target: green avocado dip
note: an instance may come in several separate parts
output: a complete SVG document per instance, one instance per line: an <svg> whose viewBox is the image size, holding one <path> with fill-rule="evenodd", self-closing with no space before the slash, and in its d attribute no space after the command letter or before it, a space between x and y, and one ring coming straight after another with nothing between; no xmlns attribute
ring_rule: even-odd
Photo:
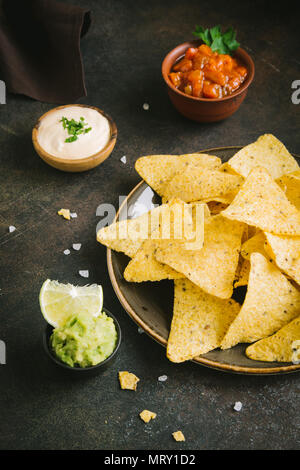
<svg viewBox="0 0 300 470"><path fill-rule="evenodd" d="M50 339L53 350L58 358L65 363L72 367L87 367L96 365L106 359L115 350L117 339L117 331L113 319L102 312L97 318L87 313L82 313L69 317L64 326L54 329Z"/></svg>

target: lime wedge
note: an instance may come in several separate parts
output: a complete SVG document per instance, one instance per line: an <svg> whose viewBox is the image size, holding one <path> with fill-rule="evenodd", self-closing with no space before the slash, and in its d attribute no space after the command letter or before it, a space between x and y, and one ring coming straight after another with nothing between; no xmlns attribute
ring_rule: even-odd
<svg viewBox="0 0 300 470"><path fill-rule="evenodd" d="M84 312L86 312L96 317L102 311L103 303L103 295L102 286L94 284L87 286L75 286L71 284L62 284L57 281L47 279L42 286L39 298L41 311L46 321L55 328L64 325L68 317Z"/></svg>

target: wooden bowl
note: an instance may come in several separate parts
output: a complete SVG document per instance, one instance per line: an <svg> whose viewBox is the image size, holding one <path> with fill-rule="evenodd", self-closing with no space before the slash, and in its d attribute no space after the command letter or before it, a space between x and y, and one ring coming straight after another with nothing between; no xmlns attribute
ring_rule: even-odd
<svg viewBox="0 0 300 470"><path fill-rule="evenodd" d="M165 58L162 64L162 72L163 78L166 83L169 96L175 108L186 117L192 120L200 122L213 122L222 120L235 113L245 98L249 87L254 77L255 67L251 58L244 49L239 48L234 52L234 57L244 64L248 72L246 79L237 91L231 95L221 98L215 99L199 98L188 95L179 90L174 86L169 78L169 74L175 62L184 55L188 48L193 47L197 47L202 43L199 41L190 41L182 44L170 51Z"/></svg>
<svg viewBox="0 0 300 470"><path fill-rule="evenodd" d="M117 128L112 118L100 109L96 107L83 104L71 104L69 105L65 105L54 108L44 114L39 118L32 131L32 139L35 150L42 159L51 166L57 169L68 172L80 172L89 170L99 165L110 155L114 148L117 137ZM41 122L46 116L55 111L66 108L72 106L76 106L86 108L91 108L97 111L101 114L108 120L110 127L110 138L105 147L98 152L90 156L82 158L63 158L54 156L50 154L41 147L37 139L39 127Z"/></svg>

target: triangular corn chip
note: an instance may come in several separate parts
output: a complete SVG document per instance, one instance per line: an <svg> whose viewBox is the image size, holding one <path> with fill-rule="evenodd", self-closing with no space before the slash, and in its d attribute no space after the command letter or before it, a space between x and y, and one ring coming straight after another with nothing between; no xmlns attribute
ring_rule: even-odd
<svg viewBox="0 0 300 470"><path fill-rule="evenodd" d="M256 341L272 334L299 315L300 311L300 293L272 263L268 262L266 258L259 253L253 253L250 259L251 267L246 297L239 314L230 326L221 344L221 349L227 349L239 343Z"/></svg>
<svg viewBox="0 0 300 470"><path fill-rule="evenodd" d="M266 253L264 247L265 240L265 236L264 232L260 231L259 232L242 244L241 250L241 254L246 260L250 260L250 257L253 252L257 252L262 254L266 257Z"/></svg>
<svg viewBox="0 0 300 470"><path fill-rule="evenodd" d="M293 236L300 235L300 212L289 201L281 189L264 168L258 167L251 172L241 189L231 204L222 213L223 217L227 217L233 220L238 220L257 227L264 231L281 235L291 235Z"/></svg>
<svg viewBox="0 0 300 470"><path fill-rule="evenodd" d="M240 176L230 174L216 170L209 170L189 165L185 170L171 179L169 183L166 184L163 190L163 194L168 200L172 197L177 197L186 202L201 201L218 201L229 204L233 199L245 180Z"/></svg>
<svg viewBox="0 0 300 470"><path fill-rule="evenodd" d="M260 166L266 168L271 176L275 179L287 173L299 170L298 163L285 147L276 137L271 134L266 134L259 137L257 141L243 148L238 152L228 161L228 165L239 174L246 178L255 167Z"/></svg>
<svg viewBox="0 0 300 470"><path fill-rule="evenodd" d="M156 245L156 249L154 254L157 260L170 266L177 271L182 273L189 279L208 293L215 296L226 299L231 297L233 290L233 283L238 262L242 235L244 228L244 224L226 219L221 214L205 219L204 238L204 244L202 250L187 250L184 244L177 241L160 240Z"/></svg>
<svg viewBox="0 0 300 470"><path fill-rule="evenodd" d="M246 355L251 359L259 361L274 362L290 362L295 361L299 362L300 331L300 317L298 317L283 327L273 335L263 339L250 346L246 350Z"/></svg>
<svg viewBox="0 0 300 470"><path fill-rule="evenodd" d="M240 309L240 305L232 299L224 300L217 298L206 293L187 279L175 280L174 311L167 348L167 357L174 362L182 362L188 360L205 353L220 346L221 341L227 329L238 313Z"/></svg>
<svg viewBox="0 0 300 470"><path fill-rule="evenodd" d="M154 256L155 245L156 241L166 235L168 236L167 241L172 240L176 237L176 240L181 240L187 248L192 243L196 241L186 238L186 232L185 227L179 230L184 222L183 218L185 217L185 223L190 225L193 229L197 226L197 248L201 249L203 245L204 235L204 217L208 215L208 210L205 204L198 204L188 205L176 199L167 206L170 208L170 218L162 218L159 230L151 233L151 239L145 241L127 266L124 272L124 278L130 282L158 281L165 279L177 279L185 276L177 272L170 267L157 261ZM169 237L167 230L163 230L164 223L171 224ZM173 211L176 204L179 204L179 212Z"/></svg>
<svg viewBox="0 0 300 470"><path fill-rule="evenodd" d="M221 159L215 156L204 154L196 154L176 155L155 155L140 157L135 164L135 169L139 174L147 183L152 188L161 196L163 195L163 188L166 183L177 174L180 174L187 166L191 164L195 166L212 169L217 168L222 164Z"/></svg>
<svg viewBox="0 0 300 470"><path fill-rule="evenodd" d="M154 257L153 253L154 251L154 241L150 239L144 242L127 266L124 272L124 279L130 282L159 281L163 279L178 279L183 277L183 275L177 272L168 266L158 262Z"/></svg>
<svg viewBox="0 0 300 470"><path fill-rule="evenodd" d="M269 233L265 233L267 242L265 248L269 256L275 261L277 266L291 278L294 279L300 286L300 237L278 236Z"/></svg>
<svg viewBox="0 0 300 470"><path fill-rule="evenodd" d="M295 171L295 172L284 175L280 178L276 180L277 183L285 193L290 202L299 210L300 210L300 171Z"/></svg>
<svg viewBox="0 0 300 470"><path fill-rule="evenodd" d="M145 239L149 238L150 233L159 227L160 218L164 212L168 211L168 205L162 205L154 209L145 213L140 216L133 219L123 220L112 224L99 230L97 234L97 241L111 249L116 251L123 252L130 257L134 256L142 244Z"/></svg>

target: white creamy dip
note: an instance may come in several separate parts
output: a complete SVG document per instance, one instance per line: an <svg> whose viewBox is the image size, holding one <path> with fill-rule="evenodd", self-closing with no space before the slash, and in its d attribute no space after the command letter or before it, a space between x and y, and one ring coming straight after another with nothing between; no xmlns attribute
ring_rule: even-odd
<svg viewBox="0 0 300 470"><path fill-rule="evenodd" d="M83 158L88 157L100 151L108 143L110 136L110 126L108 120L100 113L94 109L75 105L51 112L41 120L37 135L37 140L40 146L47 152L55 157L68 158ZM73 142L64 142L70 136L67 129L64 129L61 120L63 116L69 120L73 119L78 122L82 116L86 124L85 128L92 128L89 132L78 135L78 139Z"/></svg>

